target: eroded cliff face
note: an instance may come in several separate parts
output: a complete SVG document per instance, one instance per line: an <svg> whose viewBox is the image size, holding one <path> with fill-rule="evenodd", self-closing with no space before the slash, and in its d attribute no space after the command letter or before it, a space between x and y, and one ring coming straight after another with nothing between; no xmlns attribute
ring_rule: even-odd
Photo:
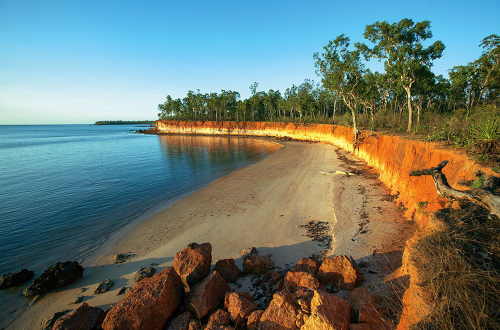
<svg viewBox="0 0 500 330"><path fill-rule="evenodd" d="M436 143L410 140L397 136L362 133L358 145L354 149L352 129L340 126L317 124L295 124L263 122L227 122L157 121L157 133L184 134L230 135L267 136L328 143L348 150L377 170L380 175L380 179L396 197L395 202L403 204L406 209L405 216L410 220L414 220L418 226L417 233L406 243L401 274L411 274L411 284L403 299L404 306L403 313L398 329L406 329L427 315L430 309L424 288L419 285L419 274L412 261L413 246L422 238L438 229L429 214L445 206L446 200L437 194L433 180L430 176L418 177L409 177L409 171L437 166L443 160L450 161L443 171L452 187L459 189L468 189L460 183L474 178L476 170L482 170L486 175L495 174L492 170L478 164L461 151L444 149Z"/></svg>

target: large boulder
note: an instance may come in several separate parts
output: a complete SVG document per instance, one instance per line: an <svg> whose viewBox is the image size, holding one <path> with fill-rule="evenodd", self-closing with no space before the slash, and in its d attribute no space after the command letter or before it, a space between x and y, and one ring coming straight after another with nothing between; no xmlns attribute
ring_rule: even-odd
<svg viewBox="0 0 500 330"><path fill-rule="evenodd" d="M234 259L224 259L217 261L214 271L215 270L216 271L228 282L234 283L235 282L241 277L242 273L238 268L235 263Z"/></svg>
<svg viewBox="0 0 500 330"><path fill-rule="evenodd" d="M263 310L257 310L249 314L247 321L247 330L259 330L259 323L262 316L265 311Z"/></svg>
<svg viewBox="0 0 500 330"><path fill-rule="evenodd" d="M269 257L256 254L253 254L246 259L243 264L243 269L246 274L261 274L266 272L270 269L274 267L274 262Z"/></svg>
<svg viewBox="0 0 500 330"><path fill-rule="evenodd" d="M196 244L198 243L191 243L183 250L176 254L173 262L173 266L176 272L178 273L186 287L189 288L204 279L209 274L212 260L212 247L210 243Z"/></svg>
<svg viewBox="0 0 500 330"><path fill-rule="evenodd" d="M24 296L31 296L46 293L52 290L66 286L74 282L78 279L83 276L84 269L77 261L68 261L64 262L59 262L46 269L38 278L34 280L32 284L23 291Z"/></svg>
<svg viewBox="0 0 500 330"><path fill-rule="evenodd" d="M273 298L268 307L262 315L259 322L259 330L291 330L298 329L296 322L299 314L298 312L298 308L291 293L286 290L283 290L274 294Z"/></svg>
<svg viewBox="0 0 500 330"><path fill-rule="evenodd" d="M352 290L362 281L362 277L354 260L347 256L328 257L324 260L319 270L317 275L322 284L333 284L345 289Z"/></svg>
<svg viewBox="0 0 500 330"><path fill-rule="evenodd" d="M4 289L20 284L29 280L34 276L34 272L30 270L24 269L22 269L22 270L16 273L9 273L5 274L0 277L0 289Z"/></svg>
<svg viewBox="0 0 500 330"><path fill-rule="evenodd" d="M229 313L231 321L237 324L243 324L247 322L243 322L251 312L256 311L257 307L252 301L248 299L246 295L233 292L234 293L226 293L224 307Z"/></svg>
<svg viewBox="0 0 500 330"><path fill-rule="evenodd" d="M196 318L200 319L204 317L214 310L224 298L226 293L231 291L229 286L219 273L213 271L210 275L201 282L195 285L190 292L185 302L186 307Z"/></svg>
<svg viewBox="0 0 500 330"><path fill-rule="evenodd" d="M301 287L307 288L312 290L319 289L321 285L316 277L314 277L311 273L305 272L292 272L288 271L285 277L284 284L285 288L289 289L294 290Z"/></svg>
<svg viewBox="0 0 500 330"><path fill-rule="evenodd" d="M59 318L54 324L52 330L95 330L99 328L103 321L105 316L105 312L101 308L89 306L87 303L82 303L81 305L71 312Z"/></svg>
<svg viewBox="0 0 500 330"><path fill-rule="evenodd" d="M113 330L126 329L131 330L142 329L159 330L163 328L172 314L178 307L182 299L183 291L183 286L180 277L172 267L170 267L152 277L144 279L132 288L130 292L109 311L101 327L105 330Z"/></svg>
<svg viewBox="0 0 500 330"><path fill-rule="evenodd" d="M301 328L303 330L314 330L318 329L333 330L349 330L350 316L349 304L344 300L329 293L322 291L315 291L311 303L311 314L305 323Z"/></svg>
<svg viewBox="0 0 500 330"><path fill-rule="evenodd" d="M297 264L293 267L292 271L295 272L307 272L313 275L314 276L316 276L321 264L320 262L310 258L301 258Z"/></svg>

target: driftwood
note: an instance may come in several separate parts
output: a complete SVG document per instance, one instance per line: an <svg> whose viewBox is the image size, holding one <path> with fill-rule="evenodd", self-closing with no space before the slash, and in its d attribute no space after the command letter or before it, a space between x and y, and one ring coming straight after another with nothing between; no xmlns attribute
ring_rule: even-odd
<svg viewBox="0 0 500 330"><path fill-rule="evenodd" d="M453 201L469 201L480 205L488 209L490 213L500 217L500 197L494 194L494 191L500 186L500 178L491 175L485 178L483 185L479 188L464 191L460 191L452 188L447 181L446 176L442 173L442 169L447 165L449 161L445 160L435 167L428 169L413 171L408 174L411 176L418 176L429 175L433 177L437 191L439 195ZM482 172L478 172L477 175L482 176Z"/></svg>

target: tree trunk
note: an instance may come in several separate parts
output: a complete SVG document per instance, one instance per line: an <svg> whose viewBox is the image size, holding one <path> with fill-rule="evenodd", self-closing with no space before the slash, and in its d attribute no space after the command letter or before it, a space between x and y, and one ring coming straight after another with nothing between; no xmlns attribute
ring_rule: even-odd
<svg viewBox="0 0 500 330"><path fill-rule="evenodd" d="M409 115L408 122L407 132L410 133L411 133L412 123L412 111L411 92L411 84L409 87L405 87L405 89L407 93L407 99Z"/></svg>

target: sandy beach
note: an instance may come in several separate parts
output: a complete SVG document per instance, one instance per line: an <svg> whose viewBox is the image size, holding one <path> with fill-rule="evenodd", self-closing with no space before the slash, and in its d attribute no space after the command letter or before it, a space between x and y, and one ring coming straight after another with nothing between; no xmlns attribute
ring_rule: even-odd
<svg viewBox="0 0 500 330"><path fill-rule="evenodd" d="M407 237L411 236L413 229L373 171L351 156L333 146L319 143L291 142L280 142L284 147L259 162L225 176L180 200L167 209L150 217L104 247L83 264L85 271L84 276L70 286L36 298L31 307L6 329L39 329L42 320L56 312L74 308L70 303L78 296L84 296L84 302L105 309L125 296L116 296L121 287L132 287L135 283L132 278L139 269L154 264L157 272L171 265L175 254L192 242L212 244L213 265L219 259L234 258L240 268L242 263L239 253L242 248L255 246L262 255L270 254L277 266L283 267L295 263L302 257L307 257L324 251L329 255L351 255L356 261L365 263L368 267L362 269L365 280L362 286L369 286L371 291L382 296L387 295L392 284L388 279L397 278L397 270L400 266L403 247ZM329 226L332 243L329 247L311 240L302 226L311 221L323 221ZM110 291L99 295L93 295L94 288L106 278L115 282ZM135 256L125 264L113 264L113 255L119 253L131 253ZM339 175L336 171L353 172L354 176ZM88 288L83 294L78 291L82 288Z"/></svg>

